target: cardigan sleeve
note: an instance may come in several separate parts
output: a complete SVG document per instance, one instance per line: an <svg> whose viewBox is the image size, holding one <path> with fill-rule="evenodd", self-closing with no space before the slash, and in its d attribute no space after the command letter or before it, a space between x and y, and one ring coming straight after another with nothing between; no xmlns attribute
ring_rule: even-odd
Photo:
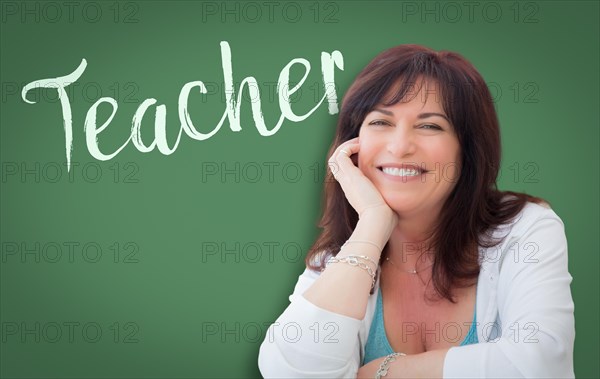
<svg viewBox="0 0 600 379"><path fill-rule="evenodd" d="M498 328L500 336L484 343L450 348L445 358L443 373L444 378L457 377L465 378L502 377L574 377L573 364L573 353L575 332L574 319L574 305L570 289L572 278L568 271L567 242L562 221L552 210L544 208L537 217L518 233L519 237L513 238L506 246L501 259L498 277L497 297L499 325L483 325L484 329Z"/></svg>
<svg viewBox="0 0 600 379"><path fill-rule="evenodd" d="M301 295L310 287L319 274L307 268L300 276L293 293L289 298L291 303L275 322L268 329L259 351L258 364L261 374L266 378L356 378L359 366L360 342L358 336L361 320L356 319L328 311L315 305Z"/></svg>

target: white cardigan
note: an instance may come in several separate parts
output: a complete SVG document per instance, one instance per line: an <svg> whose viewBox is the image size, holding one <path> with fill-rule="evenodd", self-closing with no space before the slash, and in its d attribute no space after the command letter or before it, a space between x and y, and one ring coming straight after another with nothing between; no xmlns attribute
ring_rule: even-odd
<svg viewBox="0 0 600 379"><path fill-rule="evenodd" d="M572 278L568 271L567 246L563 223L553 210L533 203L528 203L514 222L494 230L494 236L509 234L500 245L488 249L480 248L481 269L477 285L477 330L478 344L451 347L446 355L443 368L443 377L477 378L492 377L574 377L573 354L575 332L574 321L574 306L570 289ZM365 318L360 320L321 309L301 296L318 276L318 272L307 269L300 276L293 293L289 298L291 303L279 318L269 328L259 351L258 364L263 377L324 378L355 378L361 363L375 309L379 282L369 300Z"/></svg>

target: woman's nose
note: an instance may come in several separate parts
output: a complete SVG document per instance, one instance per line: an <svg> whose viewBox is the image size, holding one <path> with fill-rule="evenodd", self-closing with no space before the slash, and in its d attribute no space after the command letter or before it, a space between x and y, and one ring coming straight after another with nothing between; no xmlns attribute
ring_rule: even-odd
<svg viewBox="0 0 600 379"><path fill-rule="evenodd" d="M413 133L410 127L401 125L397 125L393 131L390 135L390 139L387 144L387 148L389 152L395 156L400 157L408 156L412 154L416 151L416 146Z"/></svg>

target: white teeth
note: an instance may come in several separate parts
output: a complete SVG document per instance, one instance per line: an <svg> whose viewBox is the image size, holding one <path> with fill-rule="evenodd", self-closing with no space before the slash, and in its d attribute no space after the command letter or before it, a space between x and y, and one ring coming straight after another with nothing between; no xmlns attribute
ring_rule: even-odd
<svg viewBox="0 0 600 379"><path fill-rule="evenodd" d="M410 169L391 167L384 167L383 166L382 171L387 174L397 176L416 176L421 174L421 171L416 169Z"/></svg>

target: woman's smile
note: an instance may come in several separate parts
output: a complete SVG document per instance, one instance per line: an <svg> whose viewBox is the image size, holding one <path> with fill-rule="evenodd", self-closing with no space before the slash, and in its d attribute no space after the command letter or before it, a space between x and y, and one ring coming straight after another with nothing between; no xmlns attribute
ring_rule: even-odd
<svg viewBox="0 0 600 379"><path fill-rule="evenodd" d="M425 180L425 175L427 171L423 169L418 165L409 163L410 164L384 164L378 168L382 173L388 180L398 181L406 183L407 182L413 182L418 180L422 181Z"/></svg>

